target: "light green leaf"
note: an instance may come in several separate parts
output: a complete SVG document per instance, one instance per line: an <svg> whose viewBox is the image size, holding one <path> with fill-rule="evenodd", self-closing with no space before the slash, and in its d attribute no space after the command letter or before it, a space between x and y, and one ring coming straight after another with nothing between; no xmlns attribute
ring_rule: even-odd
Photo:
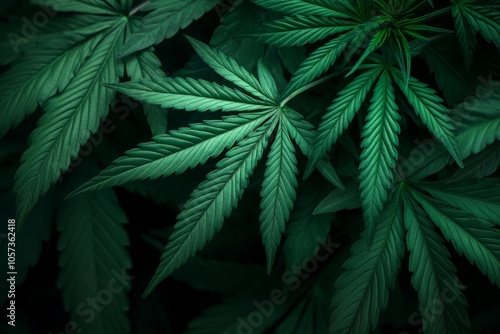
<svg viewBox="0 0 500 334"><path fill-rule="evenodd" d="M360 157L360 186L365 225L368 231L367 237L369 243L375 231L375 225L387 199L389 190L391 186L398 153L398 136L400 132L398 108L396 104L394 90L389 71L384 69L375 87L362 135L363 139L361 146L363 150Z"/></svg>
<svg viewBox="0 0 500 334"><path fill-rule="evenodd" d="M496 140L500 140L500 81L494 81L490 79L488 80L483 80L482 84L477 91L475 97L469 99L457 107L454 111L458 119L456 140L460 148L460 153L463 158L467 157L471 154L476 154L483 150L486 146L491 144Z"/></svg>
<svg viewBox="0 0 500 334"><path fill-rule="evenodd" d="M68 36L64 38L54 39L42 48L38 47L33 49L28 57L17 63L7 72L0 76L0 103L3 109L0 127L0 138L11 128L16 126L27 116L34 112L38 105L45 105L48 99L59 91L63 91L72 80L86 58L90 56L100 41L99 37L86 40L79 36Z"/></svg>
<svg viewBox="0 0 500 334"><path fill-rule="evenodd" d="M382 68L379 67L369 70L359 75L342 90L335 99L324 115L318 129L318 134L315 147L308 163L304 177L308 177L316 166L323 158L346 128L360 108L362 103L365 99L371 87L382 71Z"/></svg>
<svg viewBox="0 0 500 334"><path fill-rule="evenodd" d="M167 135L155 136L151 142L141 144L138 148L127 151L125 156L114 161L112 166L108 167L97 176L77 189L71 196L84 191L91 191L119 185L138 180L155 179L181 173L219 155L225 150L241 140L264 122L268 118L260 114L242 114L242 115L225 117L221 120L208 120L201 124L192 124L188 127L170 131Z"/></svg>
<svg viewBox="0 0 500 334"><path fill-rule="evenodd" d="M277 101L279 95L278 88L273 76L268 68L265 64L263 58L261 58L258 63L257 70L258 68L258 76L260 84L265 92L270 96L271 96L273 101Z"/></svg>
<svg viewBox="0 0 500 334"><path fill-rule="evenodd" d="M178 221L161 258L161 262L144 295L150 294L155 287L175 270L181 266L199 250L205 246L222 227L224 219L229 216L232 210L237 204L249 182L249 178L261 157L270 135L275 126L277 120L276 117L252 133L227 153L225 158L216 165L217 169L208 174L206 180L199 185L184 206L184 211L177 217Z"/></svg>
<svg viewBox="0 0 500 334"><path fill-rule="evenodd" d="M477 154L496 141L500 140L500 82L491 80L491 76L487 81L482 78L482 84L476 92L476 96L471 97L465 102L453 109L451 114L457 125L456 136L456 141L459 148L462 159L465 159L472 154ZM410 161L404 164L405 169L410 169L408 175L415 179L421 179L442 169L448 164L453 162L452 158L446 154L446 150L436 142L432 141L428 141L429 145L423 151L426 152L425 159L422 163L417 166L412 166ZM422 151L420 146L414 151ZM408 156L412 157L413 152Z"/></svg>
<svg viewBox="0 0 500 334"><path fill-rule="evenodd" d="M196 80L189 78L159 78L155 77L148 80L141 80L137 82L133 82L105 85L140 101L160 106L166 108L184 109L188 111L251 111L260 110L272 107L273 104L255 99L237 90L233 89L203 80Z"/></svg>
<svg viewBox="0 0 500 334"><path fill-rule="evenodd" d="M266 251L267 261L267 272L271 272L277 249L281 240L281 236L285 230L285 225L289 218L296 196L296 189L298 184L296 175L298 174L297 161L293 144L284 124L281 121L278 126L276 136L269 153L260 194L262 198L260 206L262 210L259 218L260 222L262 238ZM280 119L287 117L280 114Z"/></svg>
<svg viewBox="0 0 500 334"><path fill-rule="evenodd" d="M0 55L0 64L5 65L9 64L18 59L24 61L21 56L43 53L43 49L47 48L56 47L61 43L52 45L46 43L47 40L53 40L54 43L59 40L66 41L66 44L77 39L82 41L85 37L89 38L111 27L116 21L116 17L90 14L77 14L65 16L61 15L56 16L57 12L46 9L45 10L50 18L46 25L34 27L28 25L25 20L27 18L10 17L8 24L2 25L0 22L0 49L2 52ZM44 45L41 51L40 45ZM37 58L33 60L41 61Z"/></svg>
<svg viewBox="0 0 500 334"><path fill-rule="evenodd" d="M281 99L284 100L293 93L305 86L324 73L334 64L336 60L341 54L343 50L349 41L349 35L346 33L329 41L322 46L312 52L304 61L300 66L298 70L294 73L292 78L281 94Z"/></svg>
<svg viewBox="0 0 500 334"><path fill-rule="evenodd" d="M390 33L386 28L375 33L369 43L365 50L354 66L353 65L352 69L345 75L348 76L351 74L356 71L366 58L369 56L382 45L387 39L390 35Z"/></svg>
<svg viewBox="0 0 500 334"><path fill-rule="evenodd" d="M495 44L497 48L500 48L500 6L496 5L465 5L461 6L462 12L473 30L480 32L487 41Z"/></svg>
<svg viewBox="0 0 500 334"><path fill-rule="evenodd" d="M313 151L316 137L316 132L313 125L306 121L302 116L302 115L287 107L284 107L283 112L287 117L281 120L287 127L290 135L297 144L304 155L310 157ZM318 163L317 167L318 171L322 174L325 179L335 186L339 188L343 189L344 187L339 177L334 168L326 157Z"/></svg>
<svg viewBox="0 0 500 334"><path fill-rule="evenodd" d="M86 142L90 135L98 129L100 120L105 117L109 110L109 105L114 99L114 92L102 86L101 82L117 82L123 74L123 64L116 62L116 53L121 44L124 26L121 20L101 41L87 61L81 67L64 92L49 100L45 108L45 113L41 118L36 129L32 133L29 138L30 146L21 157L21 165L16 174L14 190L17 197L17 216L19 221L23 221L38 200L70 165L72 159L76 157L81 146Z"/></svg>
<svg viewBox="0 0 500 334"><path fill-rule="evenodd" d="M344 21L329 17L318 17L309 15L307 16L302 16L286 17L282 19L263 24L263 25L254 32L248 34L255 37L262 42L275 45L279 47L285 47L300 46L322 40L331 35L351 30L354 26Z"/></svg>
<svg viewBox="0 0 500 334"><path fill-rule="evenodd" d="M290 15L318 16L322 16L340 18L351 18L351 16L339 10L341 9L339 5L333 2L326 0L289 0L285 2L284 1L268 0L251 0L256 4L265 8L277 11Z"/></svg>
<svg viewBox="0 0 500 334"><path fill-rule="evenodd" d="M272 103L276 97L275 94L272 94L264 89L257 78L243 67L238 64L235 60L212 48L194 39L188 37L189 41L198 54L202 59L206 63L220 75L246 91L260 99Z"/></svg>

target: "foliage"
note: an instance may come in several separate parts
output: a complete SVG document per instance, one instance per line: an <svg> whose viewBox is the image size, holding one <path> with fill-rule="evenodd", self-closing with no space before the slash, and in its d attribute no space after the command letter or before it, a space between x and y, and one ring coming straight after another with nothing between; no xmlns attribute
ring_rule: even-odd
<svg viewBox="0 0 500 334"><path fill-rule="evenodd" d="M383 333L408 327L407 314L419 309L424 333L475 333L481 329L469 308L471 293L463 288L454 254L462 257L490 281L493 292L500 288L500 143L500 91L498 55L500 48L500 5L490 0L454 0L450 2L373 0L262 0L221 2L217 0L151 0L142 3L130 0L32 0L27 9L56 14L33 35L26 37L26 17L9 16L8 22L0 25L0 66L0 140L1 196L5 214L11 214L15 202L18 235L19 284L39 258L43 242L57 236L60 271L57 284L70 319L78 319L85 297L99 295L118 271L148 278L150 273L136 270L129 251L128 207L122 201L130 196L142 197L154 207L165 230L158 232L151 221L140 222L144 238L163 253L148 285L139 285L147 299L164 306L162 290L173 278L193 288L225 296L183 327L186 333L235 333L246 326L256 333ZM113 295L112 303L81 328L84 333L129 333L135 330L129 321L130 285ZM403 324L385 319L386 312L393 312L392 296L398 296L404 277L400 272L407 271L416 299L397 315ZM180 65L173 61L176 48L187 48L193 57ZM209 35L204 27L215 12L221 17ZM437 300L443 308L438 314L427 315ZM174 223L161 212L166 208L177 215ZM246 226L223 234L247 219ZM257 244L246 228L259 234ZM263 321L251 320L257 309ZM250 248L252 263L245 263Z"/></svg>

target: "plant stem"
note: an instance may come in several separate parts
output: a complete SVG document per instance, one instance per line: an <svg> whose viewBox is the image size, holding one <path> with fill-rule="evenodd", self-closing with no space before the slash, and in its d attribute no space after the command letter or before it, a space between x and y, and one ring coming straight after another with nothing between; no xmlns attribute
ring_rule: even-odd
<svg viewBox="0 0 500 334"><path fill-rule="evenodd" d="M134 15L139 11L145 6L149 4L150 2L150 0L147 0L138 5L131 10L129 14L129 17Z"/></svg>
<svg viewBox="0 0 500 334"><path fill-rule="evenodd" d="M325 82L330 79L334 76L338 74L337 73L333 73L329 75L316 81L310 83L293 92L280 103L280 107L284 107L289 101L298 95L307 90Z"/></svg>

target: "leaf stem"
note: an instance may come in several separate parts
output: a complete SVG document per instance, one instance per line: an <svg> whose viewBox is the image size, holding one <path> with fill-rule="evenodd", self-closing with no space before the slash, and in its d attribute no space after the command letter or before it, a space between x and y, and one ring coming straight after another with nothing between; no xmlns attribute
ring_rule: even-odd
<svg viewBox="0 0 500 334"><path fill-rule="evenodd" d="M132 9L131 10L129 14L129 17L134 15L139 11L145 6L149 4L150 2L150 0L148 0L141 3Z"/></svg>
<svg viewBox="0 0 500 334"><path fill-rule="evenodd" d="M337 73L333 73L331 74L326 76L316 81L310 83L293 92L287 97L283 100L281 101L280 105L281 109L283 107L292 99L303 92L325 82L330 79L334 76L338 74Z"/></svg>

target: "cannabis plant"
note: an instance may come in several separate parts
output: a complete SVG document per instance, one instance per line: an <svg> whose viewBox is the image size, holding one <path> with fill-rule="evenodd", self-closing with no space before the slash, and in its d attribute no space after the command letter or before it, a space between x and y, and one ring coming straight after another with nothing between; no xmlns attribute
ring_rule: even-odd
<svg viewBox="0 0 500 334"><path fill-rule="evenodd" d="M0 139L2 222L17 222L4 227L9 240L2 240L3 260L14 251L11 236L17 233L16 281L19 290L37 290L27 270L54 271L48 259L37 264L45 240L55 245L60 271L45 278L45 289L58 288L66 314L45 325L22 324L29 334L38 329L82 333L355 333L499 333L500 298L500 97L500 4L494 0L351 0L219 0L31 0L30 4L7 5L0 28ZM190 311L181 311L172 306L187 301ZM2 301L11 306L12 296L3 293ZM25 316L19 303L17 314Z"/></svg>

